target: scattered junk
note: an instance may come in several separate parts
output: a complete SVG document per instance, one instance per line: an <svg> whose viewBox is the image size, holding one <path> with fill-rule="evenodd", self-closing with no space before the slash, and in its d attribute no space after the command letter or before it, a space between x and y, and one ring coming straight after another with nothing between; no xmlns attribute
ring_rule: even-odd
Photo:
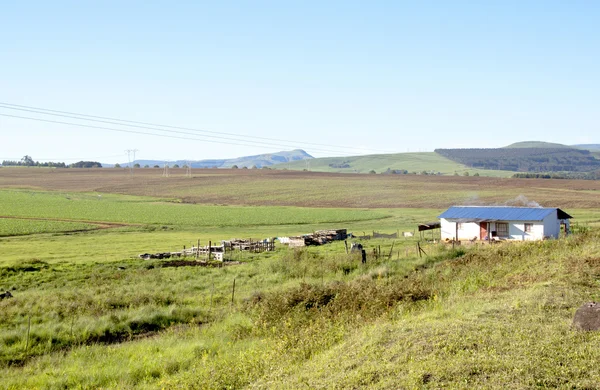
<svg viewBox="0 0 600 390"><path fill-rule="evenodd" d="M223 247L227 250L232 250L247 251L255 253L261 253L267 251L275 251L274 238L268 238L261 241L254 241L250 239L234 239L227 241L221 241Z"/></svg>
<svg viewBox="0 0 600 390"><path fill-rule="evenodd" d="M257 241L240 239L222 240L220 246L214 246L210 240L207 246L200 246L199 239L196 246L193 246L188 249L184 246L182 251L171 252L145 253L138 255L138 257L145 260L154 259L167 259L189 257L195 257L195 259L223 261L226 253L236 251L248 251L256 253L261 253L267 251L275 251L274 239L270 238L265 240Z"/></svg>
<svg viewBox="0 0 600 390"><path fill-rule="evenodd" d="M226 249L222 246L212 246L209 241L209 245L203 247L199 246L193 246L187 250L184 246L183 251L169 252L161 252L152 254L146 253L138 255L138 257L145 260L154 259L166 259L186 257L196 257L197 260L201 256L209 260L223 261L223 255Z"/></svg>
<svg viewBox="0 0 600 390"><path fill-rule="evenodd" d="M414 236L413 232L404 232L402 233L403 237L407 238L408 237L412 237Z"/></svg>
<svg viewBox="0 0 600 390"><path fill-rule="evenodd" d="M436 222L423 223L418 225L418 230L419 232L436 229L440 229L441 227L441 223L436 221Z"/></svg>
<svg viewBox="0 0 600 390"><path fill-rule="evenodd" d="M360 253L361 255L361 260L364 265L366 262L366 250L363 249L363 245L359 243L352 243L350 251L352 252L350 253Z"/></svg>
<svg viewBox="0 0 600 390"><path fill-rule="evenodd" d="M600 304L593 302L588 302L579 307L575 313L572 325L574 329L586 331L594 331L600 329Z"/></svg>
<svg viewBox="0 0 600 390"><path fill-rule="evenodd" d="M424 223L419 224L417 227L420 234L420 239L423 240L427 239L430 242L436 243L440 238L441 240L441 233L434 236L434 231L438 229L441 229L441 222L435 221L434 222ZM425 237L427 231L431 231L431 235L429 239Z"/></svg>
<svg viewBox="0 0 600 390"><path fill-rule="evenodd" d="M13 295L9 292L11 291L5 291L5 292L0 294L0 300L6 299L13 298Z"/></svg>
<svg viewBox="0 0 600 390"><path fill-rule="evenodd" d="M389 238L387 239L394 238L398 238L398 232L390 234L381 233L373 231L373 238Z"/></svg>
<svg viewBox="0 0 600 390"><path fill-rule="evenodd" d="M290 237L277 237L276 239L282 244L287 245L290 243Z"/></svg>
<svg viewBox="0 0 600 390"><path fill-rule="evenodd" d="M300 236L290 237L278 237L279 243L285 243L291 247L318 246L334 241L346 240L348 236L347 229L338 229L336 230L320 230L313 233Z"/></svg>
<svg viewBox="0 0 600 390"><path fill-rule="evenodd" d="M363 245L360 243L353 243L352 242L350 251L353 253L355 252L359 252L363 250Z"/></svg>

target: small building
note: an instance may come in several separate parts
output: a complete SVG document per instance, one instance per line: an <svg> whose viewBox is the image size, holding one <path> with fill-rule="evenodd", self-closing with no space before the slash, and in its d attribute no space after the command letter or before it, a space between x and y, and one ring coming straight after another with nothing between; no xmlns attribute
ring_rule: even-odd
<svg viewBox="0 0 600 390"><path fill-rule="evenodd" d="M541 208L494 206L453 206L440 215L441 233L441 240L487 240L491 239L526 240L541 240L547 238L558 238L562 227L567 234L570 230L569 219L573 217L558 208Z"/></svg>

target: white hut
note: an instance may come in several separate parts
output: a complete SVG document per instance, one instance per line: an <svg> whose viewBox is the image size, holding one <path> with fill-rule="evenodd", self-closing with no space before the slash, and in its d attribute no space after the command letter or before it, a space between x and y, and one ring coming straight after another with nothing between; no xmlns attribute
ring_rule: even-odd
<svg viewBox="0 0 600 390"><path fill-rule="evenodd" d="M493 206L453 206L439 216L441 223L441 240L480 240L499 239L522 240L541 240L547 238L558 238L561 230L561 224L566 234L570 231L569 219L573 218L565 212L558 208L540 208Z"/></svg>

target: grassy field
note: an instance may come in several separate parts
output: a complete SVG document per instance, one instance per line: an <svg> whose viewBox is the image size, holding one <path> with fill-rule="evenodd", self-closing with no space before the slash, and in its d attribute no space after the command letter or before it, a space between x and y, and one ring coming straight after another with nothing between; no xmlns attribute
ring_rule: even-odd
<svg viewBox="0 0 600 390"><path fill-rule="evenodd" d="M97 228L97 226L92 224L46 220L37 220L13 218L0 218L0 237L7 236L27 235L45 233L70 232L89 230Z"/></svg>
<svg viewBox="0 0 600 390"><path fill-rule="evenodd" d="M470 168L452 161L434 152L420 152L416 153L384 154L359 156L317 158L311 159L308 166L306 161L296 161L288 163L275 164L272 168L299 170L310 168L311 171L320 172L355 173L368 173L373 170L377 173L382 173L388 170L406 170L410 173L420 173L424 172L448 175L456 174L463 175L467 172L471 175L478 174L482 176L499 177L511 177L514 172L476 169ZM349 166L341 168L342 164Z"/></svg>
<svg viewBox="0 0 600 390"><path fill-rule="evenodd" d="M386 218L388 216L382 212L363 210L298 208L300 207L263 207L217 206L186 204L149 199L143 200L136 197L91 195L87 194L72 194L26 191L5 191L0 191L0 215L16 217L58 218L121 223L165 225L192 227L252 226L257 225L288 225L314 223L336 223Z"/></svg>
<svg viewBox="0 0 600 390"><path fill-rule="evenodd" d="M256 170L194 170L194 178L162 178L140 169L132 180L123 170L14 170L4 168L0 170L0 217L0 233L0 291L10 290L14 298L0 300L0 389L117 388L382 388L596 388L600 375L594 366L600 357L600 335L573 331L569 326L576 307L587 301L600 299L596 288L600 271L600 188L596 182L447 177L390 178L383 175L346 175ZM448 205L466 197L471 202L494 199L523 201L530 196L562 208L574 216L574 236L545 242L455 246L431 242L430 232L420 241L425 253L420 256L416 246L421 237L362 240L369 257L364 265L356 255L346 254L344 242L293 250L280 245L275 252L234 254L227 266L217 267L136 258L139 253L173 251L196 243L233 238L260 238L301 234L324 228L345 228L357 234L414 231L417 223L432 221Z"/></svg>

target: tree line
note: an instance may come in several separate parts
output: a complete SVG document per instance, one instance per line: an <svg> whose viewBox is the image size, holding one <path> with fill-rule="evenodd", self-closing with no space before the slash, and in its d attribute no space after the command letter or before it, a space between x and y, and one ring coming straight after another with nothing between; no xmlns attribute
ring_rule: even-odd
<svg viewBox="0 0 600 390"><path fill-rule="evenodd" d="M584 150L565 148L490 148L488 149L436 149L435 152L451 160L472 168L526 172L587 172L600 169L600 160L596 159L588 150Z"/></svg>
<svg viewBox="0 0 600 390"><path fill-rule="evenodd" d="M32 157L26 154L22 159L18 161L10 160L6 160L2 161L2 166L14 166L37 167L44 167L67 168L100 168L102 167L101 163L94 161L81 161L74 163L68 165L63 162L44 162L34 161Z"/></svg>

